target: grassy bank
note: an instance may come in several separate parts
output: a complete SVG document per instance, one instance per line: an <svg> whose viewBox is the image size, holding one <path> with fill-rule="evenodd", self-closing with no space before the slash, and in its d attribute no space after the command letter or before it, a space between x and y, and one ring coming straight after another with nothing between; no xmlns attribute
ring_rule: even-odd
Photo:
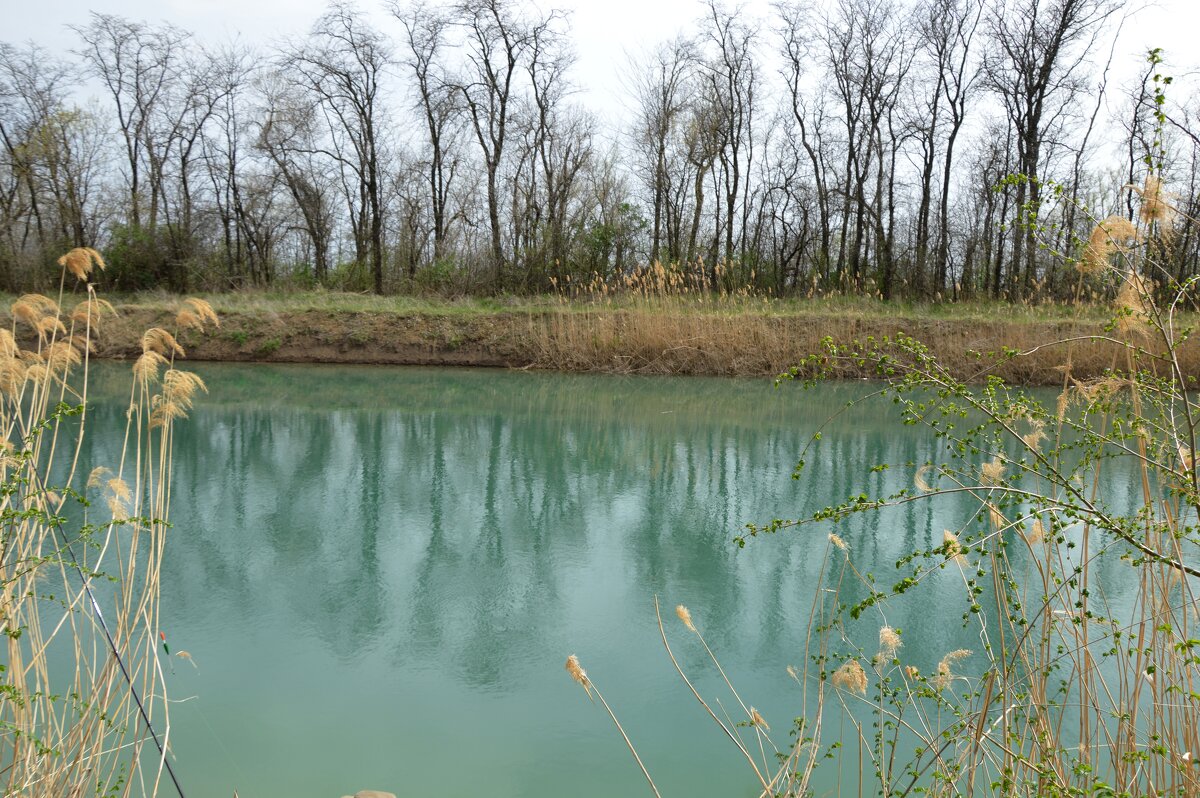
<svg viewBox="0 0 1200 798"><path fill-rule="evenodd" d="M230 361L313 362L496 366L584 372L773 376L820 350L826 335L841 343L906 333L926 343L959 378L971 379L1006 347L1024 351L1046 347L998 368L1005 379L1028 384L1061 383L1065 349L1050 344L1068 337L1103 333L1112 312L1105 306L1068 307L1059 305L1017 306L999 303L898 304L859 299L780 300L745 297L627 297L592 300L551 297L442 300L407 297L380 297L328 292L276 293L255 292L208 296L223 321L216 335L199 336L182 330L179 337L193 359ZM139 354L129 334L157 324L173 329L177 298L162 293L114 298L120 316L109 321L96 353L100 357L132 357ZM1072 346L1073 374L1079 378L1094 376L1112 365L1117 348L1101 341ZM1187 373L1200 373L1200 351L1189 345L1181 351ZM841 376L860 377L866 370L844 365Z"/></svg>

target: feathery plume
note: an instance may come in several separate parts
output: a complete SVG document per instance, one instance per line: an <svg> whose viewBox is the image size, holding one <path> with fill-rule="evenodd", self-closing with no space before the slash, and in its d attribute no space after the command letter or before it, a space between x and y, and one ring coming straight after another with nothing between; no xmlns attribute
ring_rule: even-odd
<svg viewBox="0 0 1200 798"><path fill-rule="evenodd" d="M31 327L35 327L42 317L42 313L32 304L22 300L18 300L10 306L10 311L15 320L25 324Z"/></svg>
<svg viewBox="0 0 1200 798"><path fill-rule="evenodd" d="M73 310L70 317L73 322L80 326L96 329L100 328L103 315L107 312L114 317L118 315L114 306L106 300L93 297L77 304Z"/></svg>
<svg viewBox="0 0 1200 798"><path fill-rule="evenodd" d="M572 678L584 688L590 699L591 695L592 685L585 671L581 666L579 661L577 655L573 654L567 658L566 665L566 669Z"/></svg>
<svg viewBox="0 0 1200 798"><path fill-rule="evenodd" d="M176 322L179 327L183 329L194 329L201 332L204 330L203 324L199 316L189 309L186 308L179 311L176 316Z"/></svg>
<svg viewBox="0 0 1200 798"><path fill-rule="evenodd" d="M989 521L993 529L998 530L1004 529L1008 524L1007 519L993 503L987 502Z"/></svg>
<svg viewBox="0 0 1200 798"><path fill-rule="evenodd" d="M867 677L862 667L856 659L848 660L832 674L831 681L835 687L864 696L867 690Z"/></svg>
<svg viewBox="0 0 1200 798"><path fill-rule="evenodd" d="M879 636L880 656L887 661L893 659L899 648L903 645L900 637L894 628L886 625L880 628Z"/></svg>
<svg viewBox="0 0 1200 798"><path fill-rule="evenodd" d="M107 501L107 505L114 521L123 521L129 518L128 508L125 503L115 496L110 496Z"/></svg>
<svg viewBox="0 0 1200 798"><path fill-rule="evenodd" d="M25 383L27 366L23 360L17 357L6 357L0 356L0 391L11 397L15 397Z"/></svg>
<svg viewBox="0 0 1200 798"><path fill-rule="evenodd" d="M1029 422L1031 428L1029 432L1021 436L1022 440L1028 448L1035 452L1040 452L1041 444L1047 438L1044 421L1031 419Z"/></svg>
<svg viewBox="0 0 1200 798"><path fill-rule="evenodd" d="M828 537L830 543L843 552L848 552L848 545L841 537L834 533L830 533Z"/></svg>
<svg viewBox="0 0 1200 798"><path fill-rule="evenodd" d="M676 613L679 618L690 631L697 632L697 630L693 622L690 612L687 607L681 604L676 607Z"/></svg>
<svg viewBox="0 0 1200 798"><path fill-rule="evenodd" d="M966 649L960 649L947 653L937 665L937 672L932 681L934 686L938 690L942 690L947 688L951 683L955 677L952 671L953 664L959 660L970 656L972 652Z"/></svg>
<svg viewBox="0 0 1200 798"><path fill-rule="evenodd" d="M987 462L982 465L982 484L986 486L994 486L1002 483L1006 469L1002 456L996 455L991 461Z"/></svg>
<svg viewBox="0 0 1200 798"><path fill-rule="evenodd" d="M151 328L144 333L142 339L142 346L143 352L153 351L163 355L175 354L181 356L186 354L183 348L169 332L161 328Z"/></svg>
<svg viewBox="0 0 1200 798"><path fill-rule="evenodd" d="M964 550L956 534L949 530L944 530L943 537L943 543L947 558L961 565L966 565L966 559L964 554Z"/></svg>
<svg viewBox="0 0 1200 798"><path fill-rule="evenodd" d="M80 364L82 360L79 350L67 339L66 341L57 341L47 347L45 356L48 368L54 373L66 371L70 366Z"/></svg>
<svg viewBox="0 0 1200 798"><path fill-rule="evenodd" d="M1041 519L1034 519L1028 531L1023 533L1024 538L1028 544L1032 545L1040 543L1044 540L1045 534L1045 528Z"/></svg>
<svg viewBox="0 0 1200 798"><path fill-rule="evenodd" d="M770 727L760 713L754 707L750 707L750 713L751 721L754 726L760 726L770 732Z"/></svg>
<svg viewBox="0 0 1200 798"><path fill-rule="evenodd" d="M111 473L110 468L103 466L98 466L90 472L86 485L88 489L98 488L106 475Z"/></svg>
<svg viewBox="0 0 1200 798"><path fill-rule="evenodd" d="M44 295L33 293L22 295L17 301L33 306L39 312L39 316L47 315L59 315L60 310L58 305L55 301Z"/></svg>
<svg viewBox="0 0 1200 798"><path fill-rule="evenodd" d="M1153 308L1151 294L1153 286L1151 282L1135 272L1131 271L1123 277L1121 287L1115 300L1115 305L1120 312L1117 322L1117 329L1124 333L1148 334L1148 322Z"/></svg>
<svg viewBox="0 0 1200 798"><path fill-rule="evenodd" d="M158 380L159 368L168 364L167 359L153 349L143 353L134 363L133 372L136 378L143 384Z"/></svg>
<svg viewBox="0 0 1200 798"><path fill-rule="evenodd" d="M1139 210L1139 217L1143 223L1148 225L1156 222L1163 223L1169 221L1175 210L1169 200L1169 196L1163 189L1163 183L1160 176L1153 173L1148 173L1143 186L1130 185L1124 186L1140 196L1141 202Z"/></svg>
<svg viewBox="0 0 1200 798"><path fill-rule="evenodd" d="M914 484L920 490L924 492L929 492L933 490L931 485L926 478L933 468L932 464L926 464L918 468L914 476Z"/></svg>
<svg viewBox="0 0 1200 798"><path fill-rule="evenodd" d="M149 421L150 429L163 427L174 420L187 417L186 409L177 402L165 398L161 395L155 395L152 401L152 409Z"/></svg>
<svg viewBox="0 0 1200 798"><path fill-rule="evenodd" d="M58 259L57 263L65 268L79 280L86 280L97 265L102 271L106 265L100 253L95 249L87 247L76 247Z"/></svg>
<svg viewBox="0 0 1200 798"><path fill-rule="evenodd" d="M1071 393L1069 389L1064 389L1058 396L1056 404L1056 418L1060 421L1064 420L1071 397Z"/></svg>
<svg viewBox="0 0 1200 798"><path fill-rule="evenodd" d="M205 300L193 297L184 299L183 304L194 316L198 318L201 324L208 323L212 323L216 328L220 326L219 318L210 303Z"/></svg>
<svg viewBox="0 0 1200 798"><path fill-rule="evenodd" d="M66 334L66 328L60 319L54 315L47 315L40 319L33 325L41 337L45 337L52 336L56 334Z"/></svg>
<svg viewBox="0 0 1200 798"><path fill-rule="evenodd" d="M131 497L130 490L127 483L119 477L115 477L107 481L107 487L114 497L123 502L128 502Z"/></svg>
<svg viewBox="0 0 1200 798"><path fill-rule="evenodd" d="M1110 255L1129 251L1132 246L1131 242L1139 240L1138 232L1132 223L1123 217L1114 215L1107 218L1097 224L1090 235L1081 258L1076 264L1076 268L1083 274L1092 274L1103 270L1110 265Z"/></svg>
<svg viewBox="0 0 1200 798"><path fill-rule="evenodd" d="M197 389L207 393L207 386L199 376L193 373L171 368L162 375L163 395L169 401L178 402L184 410L191 408L193 395Z"/></svg>

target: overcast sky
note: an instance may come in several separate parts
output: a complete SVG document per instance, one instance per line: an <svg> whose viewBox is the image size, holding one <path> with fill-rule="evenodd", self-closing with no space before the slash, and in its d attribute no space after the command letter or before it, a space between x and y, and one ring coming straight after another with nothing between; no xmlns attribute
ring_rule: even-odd
<svg viewBox="0 0 1200 798"><path fill-rule="evenodd" d="M15 42L32 40L56 50L68 50L76 46L74 34L65 26L86 22L90 10L151 21L165 20L191 31L207 42L241 39L253 43L264 43L305 32L327 3L321 0L0 0L0 40ZM691 27L704 8L700 0L561 0L555 3L541 2L537 5L571 10L571 31L579 55L574 77L582 90L581 101L592 110L608 115L622 113L622 74L626 71L629 53L641 53ZM1165 48L1169 62L1167 72L1176 76L1181 95L1196 91L1197 77L1187 74L1200 63L1195 41L1200 29L1200 0L1161 0L1134 13L1125 26L1114 65L1116 84L1130 80L1140 70L1142 54L1152 45ZM772 0L746 0L740 6L749 17L770 20ZM383 0L359 0L359 6L376 14L380 27L389 30L393 22L382 12ZM1107 50L1096 57L1102 62L1107 56ZM1143 4L1128 3L1131 10Z"/></svg>

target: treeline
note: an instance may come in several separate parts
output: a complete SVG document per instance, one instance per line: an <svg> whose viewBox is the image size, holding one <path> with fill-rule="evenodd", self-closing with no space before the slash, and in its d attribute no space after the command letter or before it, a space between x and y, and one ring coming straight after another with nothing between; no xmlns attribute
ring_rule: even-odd
<svg viewBox="0 0 1200 798"><path fill-rule="evenodd" d="M538 291L597 278L616 284L656 262L683 275L677 284L804 294L835 291L922 297L988 295L1016 300L1069 295L1078 275L1055 251L1074 256L1099 217L1135 214L1134 186L1160 161L1179 210L1173 243L1161 258L1177 279L1198 274L1200 234L1188 220L1198 195L1198 140L1189 134L1187 106L1150 61L1134 86L1109 86L1108 71L1121 58L1116 0L834 0L818 5L782 3L770 19L752 19L710 0L685 34L627 63L629 117L611 130L577 100L569 15L504 0L463 0L447 5L392 3L386 20L337 1L314 22L307 36L267 49L210 45L175 27L96 13L73 29L78 47L61 57L36 45L0 45L0 289L42 288L57 273L52 260L71 246L99 246L111 265L103 279L118 289L220 289L282 283L377 291Z"/></svg>

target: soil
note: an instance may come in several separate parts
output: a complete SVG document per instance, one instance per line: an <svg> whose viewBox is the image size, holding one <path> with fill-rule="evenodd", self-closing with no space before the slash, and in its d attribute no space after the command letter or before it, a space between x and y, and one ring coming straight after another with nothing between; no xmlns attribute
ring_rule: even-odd
<svg viewBox="0 0 1200 798"><path fill-rule="evenodd" d="M683 374L771 377L823 350L826 335L842 344L904 333L923 342L955 377L975 381L989 369L1013 383L1061 385L1068 358L1074 378L1094 377L1125 362L1117 343L1100 340L1059 345L1054 342L1083 335L1106 336L1098 324L1080 328L1061 322L848 318L732 314L725 316L671 315L618 311L582 314L510 312L452 315L307 310L287 313L223 313L220 327L204 333L188 330L177 335L190 360L504 367L624 373ZM134 305L119 307L120 316L106 319L93 356L131 360L139 355L141 332L153 326L176 329L172 313ZM1200 375L1200 346L1189 343L1178 351L1184 373ZM839 377L872 376L872 366L839 368ZM1001 353L1005 346L1033 353L1006 362Z"/></svg>

